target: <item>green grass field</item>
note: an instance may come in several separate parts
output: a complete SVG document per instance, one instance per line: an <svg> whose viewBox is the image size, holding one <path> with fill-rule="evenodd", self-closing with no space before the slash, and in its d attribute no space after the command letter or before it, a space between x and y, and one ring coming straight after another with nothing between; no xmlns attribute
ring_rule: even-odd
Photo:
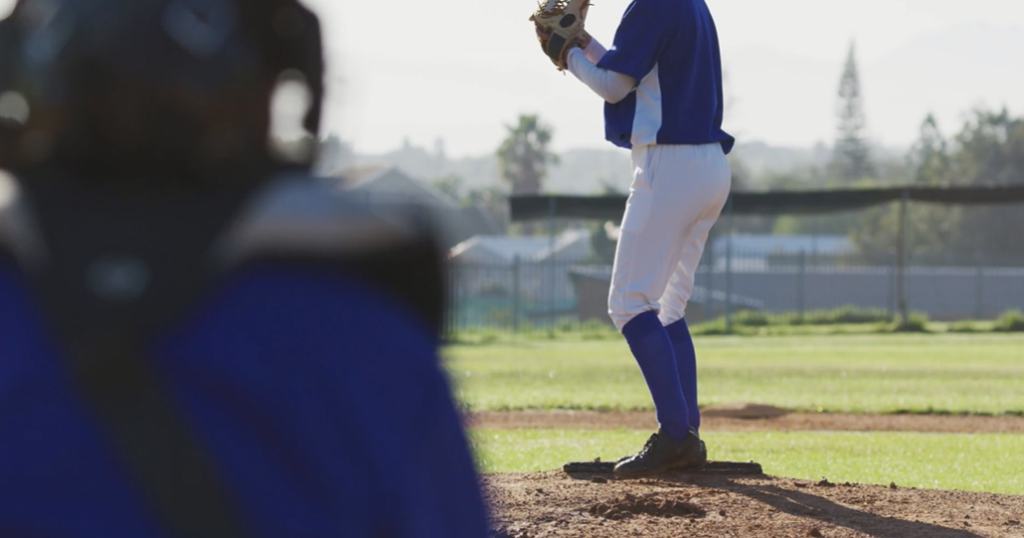
<svg viewBox="0 0 1024 538"><path fill-rule="evenodd" d="M861 334L752 337L697 337L702 406L735 401L750 401L805 411L888 413L930 413L1024 414L1024 335L995 334L973 335L948 334L932 335ZM446 348L447 365L460 402L472 410L568 409L628 410L653 408L638 368L622 340L520 340L478 345L456 345Z"/></svg>
<svg viewBox="0 0 1024 538"><path fill-rule="evenodd" d="M912 433L793 433L773 432L739 433L708 432L703 436L713 459L739 461L757 460L769 475L815 480L825 477L835 483L854 482L934 489L953 489L1024 495L1024 435L948 435ZM556 469L566 462L601 457L607 460L634 452L641 446L650 432L575 430L477 430L471 436L482 472L527 472Z"/></svg>
<svg viewBox="0 0 1024 538"><path fill-rule="evenodd" d="M1021 414L1024 410L1024 336L996 334L886 335L873 334L841 335L808 334L799 336L697 337L702 405L736 401L753 401L802 411ZM802 479L884 484L894 482L901 486L1024 494L1024 435L947 435L914 433L784 432L704 432L713 459L761 462L768 474ZM581 338L545 340L524 338L517 341L501 340L484 345L457 345L446 348L447 366L462 405L475 410L572 409L628 410L653 408L644 382L626 346L618 339L586 340ZM523 472L554 469L567 461L598 457L613 458L637 451L650 431L478 430L471 433L480 468L485 472Z"/></svg>

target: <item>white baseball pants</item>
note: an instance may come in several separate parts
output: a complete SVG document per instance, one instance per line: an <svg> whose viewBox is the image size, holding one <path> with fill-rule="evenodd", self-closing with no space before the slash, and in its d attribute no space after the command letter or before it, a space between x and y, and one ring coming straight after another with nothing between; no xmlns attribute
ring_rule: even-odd
<svg viewBox="0 0 1024 538"><path fill-rule="evenodd" d="M656 311L665 326L683 318L693 289L695 275L710 230L719 217L728 197L731 185L730 167L720 144L698 145L656 145L634 148L631 154L634 174L615 257L609 301L609 314L619 331L637 315L647 311Z"/></svg>

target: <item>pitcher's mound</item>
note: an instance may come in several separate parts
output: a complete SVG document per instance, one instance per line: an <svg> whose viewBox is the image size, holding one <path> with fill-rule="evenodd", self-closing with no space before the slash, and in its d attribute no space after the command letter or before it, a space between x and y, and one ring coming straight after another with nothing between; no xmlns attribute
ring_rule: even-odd
<svg viewBox="0 0 1024 538"><path fill-rule="evenodd" d="M778 478L762 475L668 474L648 479L624 480L595 474L592 478L558 472L483 476L491 508L494 536L504 538L720 538L724 537L789 538L823 537L832 538L898 537L903 538L1024 538L1024 505L1018 496L957 491L953 492L921 490L892 484L875 486L812 480Z"/></svg>
<svg viewBox="0 0 1024 538"><path fill-rule="evenodd" d="M741 402L716 405L701 409L701 415L705 417L737 418L744 419L757 419L774 418L784 416L788 414L787 410L773 406L753 403Z"/></svg>
<svg viewBox="0 0 1024 538"><path fill-rule="evenodd" d="M759 475L763 474L761 465L754 462L727 462L710 461L699 467L675 470L664 474L689 475ZM610 474L614 472L614 468L617 462L613 461L607 462L598 459L593 461L568 463L563 466L563 472L572 475L585 475ZM583 478L591 478L589 475Z"/></svg>

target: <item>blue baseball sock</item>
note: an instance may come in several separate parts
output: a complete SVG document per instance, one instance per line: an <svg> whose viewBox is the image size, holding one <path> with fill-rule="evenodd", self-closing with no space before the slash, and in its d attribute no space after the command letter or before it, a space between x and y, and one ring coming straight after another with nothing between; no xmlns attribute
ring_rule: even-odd
<svg viewBox="0 0 1024 538"><path fill-rule="evenodd" d="M692 338L684 318L665 327L674 351L680 383L688 409L688 419L691 426L699 431L701 420L698 402L696 354Z"/></svg>
<svg viewBox="0 0 1024 538"><path fill-rule="evenodd" d="M690 427L687 404L679 382L680 377L672 344L664 327L655 312L649 311L636 316L623 327L622 332L644 376L656 408L657 419L663 431L671 438L681 440L685 438Z"/></svg>

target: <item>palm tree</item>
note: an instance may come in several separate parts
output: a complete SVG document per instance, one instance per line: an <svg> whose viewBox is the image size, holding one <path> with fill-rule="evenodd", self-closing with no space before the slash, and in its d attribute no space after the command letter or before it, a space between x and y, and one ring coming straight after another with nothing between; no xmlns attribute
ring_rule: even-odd
<svg viewBox="0 0 1024 538"><path fill-rule="evenodd" d="M552 128L541 123L537 115L519 115L517 126L506 125L508 135L497 151L502 179L511 184L511 192L512 196L523 195L535 195L540 193L542 183L545 178L547 164L557 163L557 157L547 149L552 137Z"/></svg>

